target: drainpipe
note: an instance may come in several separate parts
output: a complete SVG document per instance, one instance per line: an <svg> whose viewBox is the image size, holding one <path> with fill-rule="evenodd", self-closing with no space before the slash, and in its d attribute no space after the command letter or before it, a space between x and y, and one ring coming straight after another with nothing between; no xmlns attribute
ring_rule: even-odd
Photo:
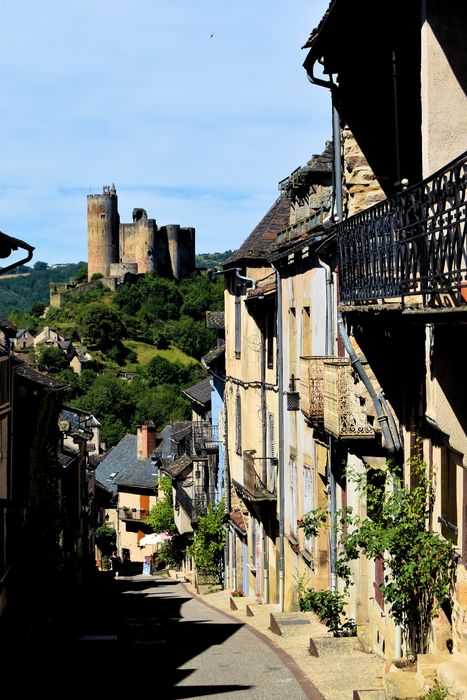
<svg viewBox="0 0 467 700"><path fill-rule="evenodd" d="M340 117L333 100L333 105L332 109L333 117L332 123L333 143L333 181L334 215L335 221L341 222L343 218L343 205L342 182L341 138ZM331 90L331 98L333 94Z"/></svg>
<svg viewBox="0 0 467 700"><path fill-rule="evenodd" d="M228 416L227 405L225 399L225 389L224 392L223 402L224 406L224 470L224 492L226 513L230 515L231 509L230 476L230 469L228 443ZM236 553L234 546L235 541L233 540L231 549L230 546L230 534L232 530L229 520L226 530L225 567L226 574L224 581L225 587L228 587L230 580L230 559L232 562L232 576L236 581L235 569L236 565L235 561Z"/></svg>
<svg viewBox="0 0 467 700"><path fill-rule="evenodd" d="M252 284L252 289L256 289L256 281L246 276L241 275L240 272L241 268L235 268L235 273L238 279L249 282Z"/></svg>
<svg viewBox="0 0 467 700"><path fill-rule="evenodd" d="M260 391L261 397L262 442L262 480L264 485L267 485L268 464L265 458L267 453L267 420L266 397L266 391L265 387L266 379L265 335L264 320L261 325L260 367L260 373L261 387ZM263 522L262 533L263 563L263 602L269 603L269 567L268 556L267 535L265 527Z"/></svg>
<svg viewBox="0 0 467 700"><path fill-rule="evenodd" d="M340 335L351 362L352 366L355 370L364 384L373 402L377 417L379 423L385 440L388 451L392 456L396 451L396 446L388 426L388 416L384 413L381 402L378 397L370 380L364 369L362 364L355 352L350 342L345 326L341 312L338 312L338 326Z"/></svg>
<svg viewBox="0 0 467 700"><path fill-rule="evenodd" d="M279 478L279 612L284 612L284 583L285 565L284 544L285 500L284 477L284 410L283 399L284 395L283 380L283 356L282 337L283 333L282 324L282 301L281 280L279 271L271 262L271 267L275 270L276 274L277 302L277 350L278 382L279 432L278 458Z"/></svg>
<svg viewBox="0 0 467 700"><path fill-rule="evenodd" d="M333 470L333 438L329 435L328 442L328 458L327 471L330 501L330 520L331 524L330 533L330 590L334 592L337 588L336 566L337 558L336 506L337 497L336 494L336 482ZM333 356L334 352L335 333L334 328L333 281L331 267L318 257L318 262L325 271L326 281L326 324L325 355L329 357Z"/></svg>

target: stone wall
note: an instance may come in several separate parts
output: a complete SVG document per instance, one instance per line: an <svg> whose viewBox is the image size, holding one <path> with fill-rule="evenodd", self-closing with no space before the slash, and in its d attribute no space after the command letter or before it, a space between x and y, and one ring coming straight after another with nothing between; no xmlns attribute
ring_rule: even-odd
<svg viewBox="0 0 467 700"><path fill-rule="evenodd" d="M344 217L351 216L385 199L386 197L367 161L349 128L345 126L342 131L343 175L343 195Z"/></svg>

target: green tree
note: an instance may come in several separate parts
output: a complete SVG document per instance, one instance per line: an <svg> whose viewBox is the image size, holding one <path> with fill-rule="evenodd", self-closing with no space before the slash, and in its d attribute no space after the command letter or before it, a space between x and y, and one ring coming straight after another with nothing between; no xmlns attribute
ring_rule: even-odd
<svg viewBox="0 0 467 700"><path fill-rule="evenodd" d="M198 517L197 528L194 534L194 538L190 550L196 565L198 572L204 576L214 577L220 580L221 576L224 549L225 547L225 529L223 524L225 513L225 506L224 501L222 498L216 508L211 502L208 506L206 514Z"/></svg>
<svg viewBox="0 0 467 700"><path fill-rule="evenodd" d="M125 330L119 316L112 307L97 302L86 305L79 313L78 323L82 336L86 337L95 345L103 349L110 348L118 342L124 337Z"/></svg>
<svg viewBox="0 0 467 700"><path fill-rule="evenodd" d="M45 370L51 374L56 374L69 367L68 362L64 353L61 349L51 346L43 345L40 349L37 355L37 362L40 368Z"/></svg>
<svg viewBox="0 0 467 700"><path fill-rule="evenodd" d="M48 263L46 262L41 261L37 261L33 266L34 271L40 271L47 270L48 268Z"/></svg>
<svg viewBox="0 0 467 700"><path fill-rule="evenodd" d="M159 494L163 494L154 507L152 507L149 515L146 521L151 527L155 533L167 533L172 535L178 532L177 530L174 519L172 489L172 484L171 480L168 476L164 475L160 477L158 486Z"/></svg>
<svg viewBox="0 0 467 700"><path fill-rule="evenodd" d="M87 282L88 276L88 268L87 264L84 264L76 270L74 277L76 283L79 284Z"/></svg>

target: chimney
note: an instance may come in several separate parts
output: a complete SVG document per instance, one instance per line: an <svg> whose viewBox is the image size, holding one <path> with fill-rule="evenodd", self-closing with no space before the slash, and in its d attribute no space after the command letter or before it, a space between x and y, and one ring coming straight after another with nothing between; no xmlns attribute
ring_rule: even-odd
<svg viewBox="0 0 467 700"><path fill-rule="evenodd" d="M151 425L146 422L141 426L137 426L137 460L143 460L148 459L156 446L156 429L154 425Z"/></svg>

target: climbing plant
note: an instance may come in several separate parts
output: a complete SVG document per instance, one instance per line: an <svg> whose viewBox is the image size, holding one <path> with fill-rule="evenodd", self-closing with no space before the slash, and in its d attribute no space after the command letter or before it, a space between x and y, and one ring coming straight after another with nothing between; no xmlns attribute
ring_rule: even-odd
<svg viewBox="0 0 467 700"><path fill-rule="evenodd" d="M190 552L195 562L198 572L204 576L210 576L220 578L225 542L225 530L223 525L223 521L225 513L224 501L222 498L217 507L210 503L208 506L206 514L198 517L197 529L194 534L193 542L190 548Z"/></svg>
<svg viewBox="0 0 467 700"><path fill-rule="evenodd" d="M452 596L455 578L455 566L453 544L428 528L434 499L432 484L427 475L426 464L419 454L409 460L409 465L412 488L400 484L391 466L379 473L379 478L375 479L367 474L367 478L353 478L359 491L367 498L367 517L363 518L353 514L350 508L336 516L340 529L340 550L335 573L343 580L345 587L351 584L350 562L363 555L369 559L382 560L384 565L384 580L380 587L390 614L396 624L401 626L407 655L414 656L426 652L432 619L436 616L440 605ZM316 526L323 523L322 513L311 513L303 519L301 526L308 538L316 533Z"/></svg>

